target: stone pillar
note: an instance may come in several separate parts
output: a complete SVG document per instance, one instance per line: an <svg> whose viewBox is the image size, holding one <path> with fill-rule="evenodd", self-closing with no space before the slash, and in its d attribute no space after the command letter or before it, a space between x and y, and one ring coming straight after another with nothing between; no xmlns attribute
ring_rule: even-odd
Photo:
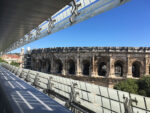
<svg viewBox="0 0 150 113"><path fill-rule="evenodd" d="M132 62L130 58L130 55L127 55L127 74L126 78L132 78Z"/></svg>
<svg viewBox="0 0 150 113"><path fill-rule="evenodd" d="M40 66L41 68L40 64L41 66L40 61L38 58L37 63L37 71L40 71Z"/></svg>
<svg viewBox="0 0 150 113"><path fill-rule="evenodd" d="M50 66L51 64L51 73L54 74L56 72L54 63L54 59L52 55L50 58L52 59L50 59L51 63Z"/></svg>
<svg viewBox="0 0 150 113"><path fill-rule="evenodd" d="M145 55L145 67L144 65L145 69L145 75L149 75L149 65L150 67L148 56L149 55Z"/></svg>
<svg viewBox="0 0 150 113"><path fill-rule="evenodd" d="M105 77L109 77L110 71L110 62L108 61L106 61L106 72L107 72ZM98 73L98 66L97 68L97 75Z"/></svg>
<svg viewBox="0 0 150 113"><path fill-rule="evenodd" d="M109 88L113 88L114 87L114 83L110 81L109 80L107 88L108 87Z"/></svg>
<svg viewBox="0 0 150 113"><path fill-rule="evenodd" d="M76 70L76 74L77 76L81 76L81 70L80 61L80 57L78 53L77 57L76 61L77 59Z"/></svg>
<svg viewBox="0 0 150 113"><path fill-rule="evenodd" d="M92 66L91 70L92 68L91 72L91 76L95 77L94 76L96 77L96 73L95 69L96 71L95 60L95 56L93 54L92 59Z"/></svg>
<svg viewBox="0 0 150 113"><path fill-rule="evenodd" d="M66 60L63 60L62 63L63 67L62 71L62 75L66 75Z"/></svg>
<svg viewBox="0 0 150 113"><path fill-rule="evenodd" d="M110 61L109 62L110 66L109 70L110 68L109 73L109 74L108 78L112 78L116 75L113 74L115 74L114 67L114 58L113 60L112 56L110 56Z"/></svg>

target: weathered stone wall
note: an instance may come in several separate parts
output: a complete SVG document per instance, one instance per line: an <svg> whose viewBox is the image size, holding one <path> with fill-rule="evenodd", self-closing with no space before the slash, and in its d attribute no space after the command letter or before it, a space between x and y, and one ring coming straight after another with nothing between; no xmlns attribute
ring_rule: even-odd
<svg viewBox="0 0 150 113"><path fill-rule="evenodd" d="M121 79L130 78L136 78L140 77L144 75L149 75L150 73L150 48L142 47L137 48L131 47L64 47L60 48L52 48L38 49L32 50L31 55L31 68L34 70L61 75L67 76L71 75L74 76L78 76L97 77L98 79L102 78L109 79L108 82L111 78L111 81L106 83L105 86L113 86L114 82L112 82L112 79L123 80Z"/></svg>

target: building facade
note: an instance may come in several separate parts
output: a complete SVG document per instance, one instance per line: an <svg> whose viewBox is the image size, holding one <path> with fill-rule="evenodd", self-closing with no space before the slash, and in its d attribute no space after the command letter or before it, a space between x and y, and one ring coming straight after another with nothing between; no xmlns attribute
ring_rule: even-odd
<svg viewBox="0 0 150 113"><path fill-rule="evenodd" d="M142 47L137 48L131 47L64 47L60 48L52 48L38 49L32 50L31 55L31 69L42 72L55 74L66 75L79 76L79 77L83 76L87 76L101 78L121 79L132 78L137 78L141 77L145 75L149 75L150 73L150 48Z"/></svg>
<svg viewBox="0 0 150 113"><path fill-rule="evenodd" d="M1 58L10 64L12 62L22 63L21 62L21 58L19 54L6 54L1 57Z"/></svg>

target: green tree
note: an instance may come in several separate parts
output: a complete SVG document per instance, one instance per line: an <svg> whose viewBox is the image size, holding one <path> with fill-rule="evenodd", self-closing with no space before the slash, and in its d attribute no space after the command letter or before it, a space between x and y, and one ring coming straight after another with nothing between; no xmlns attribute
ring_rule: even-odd
<svg viewBox="0 0 150 113"><path fill-rule="evenodd" d="M9 64L17 67L19 67L20 64L16 62L13 61Z"/></svg>
<svg viewBox="0 0 150 113"><path fill-rule="evenodd" d="M133 79L128 79L119 83L114 86L114 89L120 90L132 93L137 94L144 96L150 97L150 76L143 76L143 77L137 80Z"/></svg>
<svg viewBox="0 0 150 113"><path fill-rule="evenodd" d="M146 76L142 77L142 78L138 80L139 92L140 95L149 96L150 98L150 76Z"/></svg>
<svg viewBox="0 0 150 113"><path fill-rule="evenodd" d="M0 59L0 63L4 62L7 63L9 62L7 62L1 58Z"/></svg>
<svg viewBox="0 0 150 113"><path fill-rule="evenodd" d="M128 79L126 80L121 82L115 85L114 88L115 89L128 92L131 93L138 94L138 90L139 88L137 82L137 80L132 79Z"/></svg>

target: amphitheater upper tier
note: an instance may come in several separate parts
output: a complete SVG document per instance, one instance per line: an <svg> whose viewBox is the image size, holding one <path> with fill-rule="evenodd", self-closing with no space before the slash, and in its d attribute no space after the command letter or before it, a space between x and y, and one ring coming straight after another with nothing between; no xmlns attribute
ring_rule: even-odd
<svg viewBox="0 0 150 113"><path fill-rule="evenodd" d="M130 53L134 52L135 54L135 52L142 53L140 52L145 53L150 53L150 47L57 47L55 48L46 48L36 49L32 50L32 53L36 53L49 52L126 52Z"/></svg>
<svg viewBox="0 0 150 113"><path fill-rule="evenodd" d="M35 49L31 51L31 69L48 73L58 74L62 75L87 76L97 77L108 78L121 78L119 79L126 78L130 78L134 77L136 78L140 77L144 75L149 75L150 73L150 47L56 47L58 48L53 48Z"/></svg>

